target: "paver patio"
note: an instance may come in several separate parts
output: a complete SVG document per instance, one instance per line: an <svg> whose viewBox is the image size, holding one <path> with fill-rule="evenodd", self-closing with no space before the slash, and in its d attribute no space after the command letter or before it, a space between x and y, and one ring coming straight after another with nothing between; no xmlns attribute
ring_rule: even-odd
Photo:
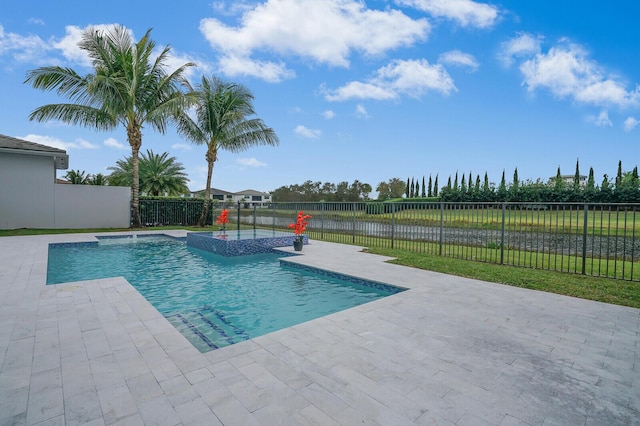
<svg viewBox="0 0 640 426"><path fill-rule="evenodd" d="M312 241L293 262L410 288L398 294L229 347L201 354L123 278L118 278L45 286L48 242L91 241L92 234L0 238L0 425L144 425L361 424L402 425L406 424L507 425L591 425L640 424L640 310L467 279L384 263L387 258L360 252L358 247ZM185 235L184 231L170 231L175 236Z"/></svg>

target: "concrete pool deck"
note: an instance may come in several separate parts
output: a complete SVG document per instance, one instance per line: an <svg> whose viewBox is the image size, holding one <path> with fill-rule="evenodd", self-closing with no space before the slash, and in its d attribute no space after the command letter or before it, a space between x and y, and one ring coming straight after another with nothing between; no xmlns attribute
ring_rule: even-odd
<svg viewBox="0 0 640 426"><path fill-rule="evenodd" d="M293 262L410 288L399 294L202 355L123 278L118 278L45 286L48 242L93 241L91 233L0 238L0 425L180 425L366 424L373 425L435 424L450 425L589 425L640 424L640 310L473 280L384 263L387 258L360 252L360 247L312 241ZM184 237L185 231L171 231L163 233Z"/></svg>

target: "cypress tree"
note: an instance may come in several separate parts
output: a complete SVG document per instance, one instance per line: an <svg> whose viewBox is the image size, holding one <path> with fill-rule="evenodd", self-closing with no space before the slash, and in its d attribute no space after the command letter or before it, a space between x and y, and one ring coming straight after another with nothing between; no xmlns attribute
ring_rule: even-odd
<svg viewBox="0 0 640 426"><path fill-rule="evenodd" d="M504 176L504 169L502 169L502 179L500 179L500 186L498 189L498 201L506 201L507 197L507 181Z"/></svg>
<svg viewBox="0 0 640 426"><path fill-rule="evenodd" d="M410 189L409 178L407 178L405 193L405 197L408 198L409 198L410 194Z"/></svg>
<svg viewBox="0 0 640 426"><path fill-rule="evenodd" d="M488 174L489 173L485 172L484 179L483 188L483 192L488 192L490 187L489 184Z"/></svg>
<svg viewBox="0 0 640 426"><path fill-rule="evenodd" d="M574 176L573 187L574 191L576 191L576 192L580 190L580 180L579 163L579 159L577 159L576 164L576 168Z"/></svg>
<svg viewBox="0 0 640 426"><path fill-rule="evenodd" d="M453 187L454 191L458 191L459 190L458 181L458 172L456 171Z"/></svg>
<svg viewBox="0 0 640 426"><path fill-rule="evenodd" d="M562 178L561 173L560 166L558 166L557 172L555 180L555 186L556 190L559 190L563 188L564 186L564 182Z"/></svg>
<svg viewBox="0 0 640 426"><path fill-rule="evenodd" d="M616 177L615 182L616 187L620 186L620 185L622 182L622 166L621 159L618 164L618 168Z"/></svg>
<svg viewBox="0 0 640 426"><path fill-rule="evenodd" d="M477 174L475 185L475 190L476 192L480 192L481 179L480 178L479 174Z"/></svg>
<svg viewBox="0 0 640 426"><path fill-rule="evenodd" d="M461 187L460 191L463 193L466 193L467 191L466 179L464 174L463 173L461 183Z"/></svg>
<svg viewBox="0 0 640 426"><path fill-rule="evenodd" d="M438 174L437 174L434 181L433 196L436 197L438 196Z"/></svg>
<svg viewBox="0 0 640 426"><path fill-rule="evenodd" d="M419 196L420 192L420 185L418 181L416 181L416 184L414 196L417 197Z"/></svg>
<svg viewBox="0 0 640 426"><path fill-rule="evenodd" d="M468 181L468 192L472 192L472 184L473 180L472 179L472 174L470 170Z"/></svg>
<svg viewBox="0 0 640 426"><path fill-rule="evenodd" d="M425 178L423 174L422 183L422 192L421 197L424 198L428 195L426 193Z"/></svg>
<svg viewBox="0 0 640 426"><path fill-rule="evenodd" d="M411 178L410 193L410 198L413 198L415 193L415 187L414 178Z"/></svg>
<svg viewBox="0 0 640 426"><path fill-rule="evenodd" d="M449 189L453 188L452 187L451 180L451 176L448 177L447 186L445 186Z"/></svg>
<svg viewBox="0 0 640 426"><path fill-rule="evenodd" d="M586 186L588 190L594 190L595 188L595 183L594 172L593 167L590 167L587 184L587 186Z"/></svg>
<svg viewBox="0 0 640 426"><path fill-rule="evenodd" d="M431 174L430 174L428 182L428 197L432 197L433 196L432 185L432 179Z"/></svg>

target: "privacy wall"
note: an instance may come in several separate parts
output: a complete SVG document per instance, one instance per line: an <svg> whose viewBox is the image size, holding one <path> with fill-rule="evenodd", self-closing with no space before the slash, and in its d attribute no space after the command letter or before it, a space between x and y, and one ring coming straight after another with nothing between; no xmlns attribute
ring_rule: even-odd
<svg viewBox="0 0 640 426"><path fill-rule="evenodd" d="M130 189L125 187L107 187L83 185L55 184L55 168L51 157L41 156L19 155L4 153L0 156L0 229L34 228L47 229L76 228L128 228L130 224Z"/></svg>

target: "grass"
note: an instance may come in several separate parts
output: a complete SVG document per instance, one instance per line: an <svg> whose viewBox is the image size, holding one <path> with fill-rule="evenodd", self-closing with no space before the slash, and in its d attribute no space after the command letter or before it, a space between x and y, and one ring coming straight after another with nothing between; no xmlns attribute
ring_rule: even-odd
<svg viewBox="0 0 640 426"><path fill-rule="evenodd" d="M548 271L490 264L413 252L405 250L382 248L369 248L368 252L397 258L391 263L464 277L514 286L614 304L640 308L640 283L634 282Z"/></svg>
<svg viewBox="0 0 640 426"><path fill-rule="evenodd" d="M640 308L640 283L606 278L528 268L492 264L490 263L442 256L418 250L403 248L389 248L388 239L368 237L364 239L357 237L353 239L351 235L325 233L322 240L342 243L369 246L368 252L394 257L392 263L459 276L514 286L614 304ZM126 228L122 229L105 228L89 229L30 229L0 230L0 236L17 236L80 233L95 233L144 230L170 230L185 229L191 231L200 231L213 229L194 227L168 226L151 228L133 229ZM526 256L527 252L519 252L517 257ZM311 238L320 238L314 232ZM475 250L472 248L466 247L461 250ZM497 252L497 248L487 250Z"/></svg>

